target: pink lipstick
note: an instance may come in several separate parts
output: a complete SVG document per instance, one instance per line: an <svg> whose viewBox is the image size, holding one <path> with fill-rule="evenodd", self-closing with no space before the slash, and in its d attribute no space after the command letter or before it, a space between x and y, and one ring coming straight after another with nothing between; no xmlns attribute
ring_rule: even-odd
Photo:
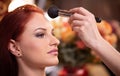
<svg viewBox="0 0 120 76"><path fill-rule="evenodd" d="M58 55L58 50L54 49L56 50L52 50L48 52L48 54L57 55Z"/></svg>

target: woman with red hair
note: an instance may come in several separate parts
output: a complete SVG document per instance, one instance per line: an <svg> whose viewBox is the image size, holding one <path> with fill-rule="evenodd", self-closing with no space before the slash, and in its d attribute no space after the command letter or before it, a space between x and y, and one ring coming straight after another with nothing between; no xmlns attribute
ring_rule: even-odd
<svg viewBox="0 0 120 76"><path fill-rule="evenodd" d="M44 16L43 11L39 8L33 5L25 5L20 7L19 7L13 11L8 13L2 20L0 23L0 76L45 76L45 71L44 71L46 66L52 66L58 64L58 49L57 47L59 43L59 41L53 34L53 28Z"/></svg>

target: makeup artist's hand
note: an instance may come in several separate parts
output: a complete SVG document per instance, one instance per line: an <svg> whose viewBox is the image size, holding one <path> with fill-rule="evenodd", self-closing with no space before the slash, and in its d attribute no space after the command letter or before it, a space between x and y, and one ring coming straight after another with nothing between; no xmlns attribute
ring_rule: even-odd
<svg viewBox="0 0 120 76"><path fill-rule="evenodd" d="M73 16L72 14L69 20L69 24L70 23L73 30L74 31L76 31L77 32L79 36L85 44L96 52L96 53L101 59L108 67L112 72L114 72L116 76L120 76L120 53L110 44L105 40L102 37L99 32L97 27L96 22L94 15L85 9L81 7L77 7L79 8L74 8L69 11L73 13ZM114 61L115 60L117 61Z"/></svg>
<svg viewBox="0 0 120 76"><path fill-rule="evenodd" d="M74 14L70 16L69 23L71 24L73 31L76 31L81 39L82 39L87 46L91 47L94 46L99 40L101 43L102 37L98 31L95 18L94 15L85 9L81 7L77 7L79 8L74 8L69 11L73 13L74 13Z"/></svg>

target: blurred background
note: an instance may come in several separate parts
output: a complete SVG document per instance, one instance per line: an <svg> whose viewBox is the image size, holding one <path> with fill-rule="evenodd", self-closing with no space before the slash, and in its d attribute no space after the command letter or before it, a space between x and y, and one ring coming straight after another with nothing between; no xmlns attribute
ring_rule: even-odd
<svg viewBox="0 0 120 76"><path fill-rule="evenodd" d="M54 19L49 18L47 14L46 13L48 8L52 5L56 5L58 8L68 10L75 7L83 7L90 11L91 12L97 17L103 18L101 23L96 23L98 27L99 31L105 40L106 40L114 47L119 51L120 51L120 10L120 0L0 0L0 21L4 16L4 15L18 7L25 4L32 4L36 5L41 8L45 11L45 15L51 23L55 28L55 35L61 42L59 46L59 53L60 53L58 57L59 57L60 63L56 66L48 67L46 68L46 72L47 76L115 76L104 64L97 55L98 54L95 54L93 50L85 46L83 42L77 37L76 33L72 31L70 26L68 22L67 23L68 18L64 17L58 17Z"/></svg>

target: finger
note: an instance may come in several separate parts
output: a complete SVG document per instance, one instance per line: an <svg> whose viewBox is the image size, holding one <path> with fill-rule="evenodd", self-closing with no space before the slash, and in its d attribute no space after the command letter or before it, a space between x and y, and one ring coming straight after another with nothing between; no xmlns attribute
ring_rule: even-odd
<svg viewBox="0 0 120 76"><path fill-rule="evenodd" d="M82 35L84 32L85 27L83 26L75 26L71 29L76 32L77 35L82 36Z"/></svg>
<svg viewBox="0 0 120 76"><path fill-rule="evenodd" d="M73 20L71 24L72 29L74 27L79 27L83 26L83 23L85 22L77 20Z"/></svg>
<svg viewBox="0 0 120 76"><path fill-rule="evenodd" d="M76 26L72 27L72 30L76 32L79 32L80 31L80 27L79 26Z"/></svg>
<svg viewBox="0 0 120 76"><path fill-rule="evenodd" d="M86 9L82 7L78 7L76 8L70 9L70 12L76 13L74 12L81 14L85 16L92 14L93 13L91 13Z"/></svg>
<svg viewBox="0 0 120 76"><path fill-rule="evenodd" d="M71 22L74 20L85 20L85 17L83 15L76 13L72 15L71 15L68 21L71 25Z"/></svg>

